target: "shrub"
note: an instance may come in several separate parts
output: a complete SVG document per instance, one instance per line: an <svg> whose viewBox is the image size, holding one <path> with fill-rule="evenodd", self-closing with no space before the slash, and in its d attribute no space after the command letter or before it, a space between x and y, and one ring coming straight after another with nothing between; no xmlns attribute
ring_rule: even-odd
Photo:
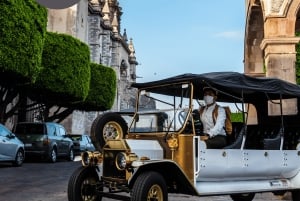
<svg viewBox="0 0 300 201"><path fill-rule="evenodd" d="M27 82L34 82L38 75L41 69L42 52L44 43L44 37L46 32L47 20L47 9L41 6L34 0L1 0L0 4L0 68L1 84L15 84Z"/></svg>

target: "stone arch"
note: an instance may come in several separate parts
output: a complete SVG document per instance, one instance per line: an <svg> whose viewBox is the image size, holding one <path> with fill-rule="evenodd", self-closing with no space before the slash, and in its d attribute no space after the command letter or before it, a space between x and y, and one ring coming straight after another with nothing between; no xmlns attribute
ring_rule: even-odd
<svg viewBox="0 0 300 201"><path fill-rule="evenodd" d="M300 18L299 10L300 0L246 0L246 12L245 45L245 62L244 69L245 73L255 76L277 77L295 83L295 64L296 56L295 45L299 42L299 38L295 36L295 30L300 30Z"/></svg>
<svg viewBox="0 0 300 201"><path fill-rule="evenodd" d="M244 55L244 73L252 76L277 77L292 83L296 83L296 44L300 42L300 37L295 36L296 31L300 31L300 14L299 10L300 4L300 0L246 0L246 16L245 39L244 45L245 50ZM283 110L287 114L297 114L297 101L291 101L283 103ZM269 114L279 114L278 108L269 105ZM255 120L255 117L252 118L250 113L250 119Z"/></svg>
<svg viewBox="0 0 300 201"><path fill-rule="evenodd" d="M245 73L248 74L258 76L262 76L264 73L264 64L263 51L260 47L260 45L264 37L264 25L263 14L261 5L259 1L252 1L248 3L247 15L245 32L245 36L244 69Z"/></svg>

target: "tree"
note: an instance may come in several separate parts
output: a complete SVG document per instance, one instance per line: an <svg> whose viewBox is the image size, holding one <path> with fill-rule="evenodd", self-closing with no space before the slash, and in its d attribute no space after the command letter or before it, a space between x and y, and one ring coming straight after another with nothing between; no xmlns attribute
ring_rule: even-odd
<svg viewBox="0 0 300 201"><path fill-rule="evenodd" d="M38 110L42 111L42 119L52 121L60 121L65 118L76 109L84 111L101 110L107 110L112 106L116 92L116 75L113 69L96 64L91 64L89 48L86 44L71 36L65 34L51 33L46 31L47 21L47 9L37 4L35 0L1 0L0 5L0 95L0 122L5 123L7 119L17 113L19 118L25 121L26 113L31 110ZM94 69L91 75L91 67ZM27 102L29 98L32 102ZM52 108L57 108L54 112Z"/></svg>
<svg viewBox="0 0 300 201"><path fill-rule="evenodd" d="M47 9L41 6L34 0L25 0L21 1L17 0L0 0L0 7L0 57L0 122L5 123L8 118L12 116L19 107L19 93L23 88L29 84L34 83L41 69L42 54L44 41L44 37L46 32L47 20Z"/></svg>
<svg viewBox="0 0 300 201"><path fill-rule="evenodd" d="M28 93L31 100L36 101L37 104L42 106L43 114L43 119L48 121L49 120L60 119L71 113L73 109L68 107L74 103L84 101L88 94L91 76L90 65L90 53L89 48L86 44L75 38L69 35L48 32L46 35L42 60L42 64L43 68L38 77L36 82L30 87L32 93ZM56 106L57 111L52 114L55 116L50 116L50 109L54 107Z"/></svg>
<svg viewBox="0 0 300 201"><path fill-rule="evenodd" d="M103 66L102 64L91 63L91 76L89 92L87 98L83 101L70 103L64 107L57 107L57 110L53 113L56 114L46 117L47 121L55 121L59 122L63 120L68 116L75 110L90 112L91 111L103 111L107 110L111 108L114 102L116 91L117 84L116 79L116 73L112 68Z"/></svg>
<svg viewBox="0 0 300 201"><path fill-rule="evenodd" d="M116 79L116 73L112 68L103 66L104 65L93 63L90 64L91 68L91 74L90 89L87 98L83 101L79 103L75 103L72 107L77 110L86 111L102 111L110 109L113 105L116 93L117 84Z"/></svg>

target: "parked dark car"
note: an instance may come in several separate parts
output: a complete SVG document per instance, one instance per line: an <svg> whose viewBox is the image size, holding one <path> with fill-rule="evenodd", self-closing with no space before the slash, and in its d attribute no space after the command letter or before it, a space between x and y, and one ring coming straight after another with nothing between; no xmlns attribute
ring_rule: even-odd
<svg viewBox="0 0 300 201"><path fill-rule="evenodd" d="M7 128L4 125L0 124L0 161L3 162L11 162L15 166L20 166L22 165L25 158L24 143L16 137L14 133L13 133Z"/></svg>
<svg viewBox="0 0 300 201"><path fill-rule="evenodd" d="M92 142L90 137L88 135L84 134L68 134L68 137L72 139L73 141L74 147L73 149L76 156L82 152L87 151L95 151L95 148Z"/></svg>
<svg viewBox="0 0 300 201"><path fill-rule="evenodd" d="M36 156L40 156L45 159L53 163L56 162L58 157L63 157L73 162L74 158L73 141L67 136L65 128L60 124L52 122L21 122L16 125L15 129L15 133L23 142L25 146L25 152L27 157Z"/></svg>

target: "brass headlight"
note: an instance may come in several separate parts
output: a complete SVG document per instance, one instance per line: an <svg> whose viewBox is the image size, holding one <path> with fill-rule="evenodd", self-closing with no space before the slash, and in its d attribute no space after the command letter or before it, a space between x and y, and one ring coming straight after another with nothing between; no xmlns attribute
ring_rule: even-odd
<svg viewBox="0 0 300 201"><path fill-rule="evenodd" d="M127 154L124 152L120 152L116 155L115 160L115 164L118 170L125 170L125 169L130 167L133 161L136 161L138 158L136 154L132 153Z"/></svg>
<svg viewBox="0 0 300 201"><path fill-rule="evenodd" d="M116 155L115 160L116 167L120 170L124 170L126 169L127 161L126 163L127 159L126 154L124 152L120 152Z"/></svg>
<svg viewBox="0 0 300 201"><path fill-rule="evenodd" d="M81 155L82 165L84 166L88 166L90 163L90 153L88 152L83 152Z"/></svg>
<svg viewBox="0 0 300 201"><path fill-rule="evenodd" d="M102 154L99 152L92 152L86 151L88 152L83 152L81 155L82 161L82 165L85 166L93 166L97 165L97 164L102 162Z"/></svg>

